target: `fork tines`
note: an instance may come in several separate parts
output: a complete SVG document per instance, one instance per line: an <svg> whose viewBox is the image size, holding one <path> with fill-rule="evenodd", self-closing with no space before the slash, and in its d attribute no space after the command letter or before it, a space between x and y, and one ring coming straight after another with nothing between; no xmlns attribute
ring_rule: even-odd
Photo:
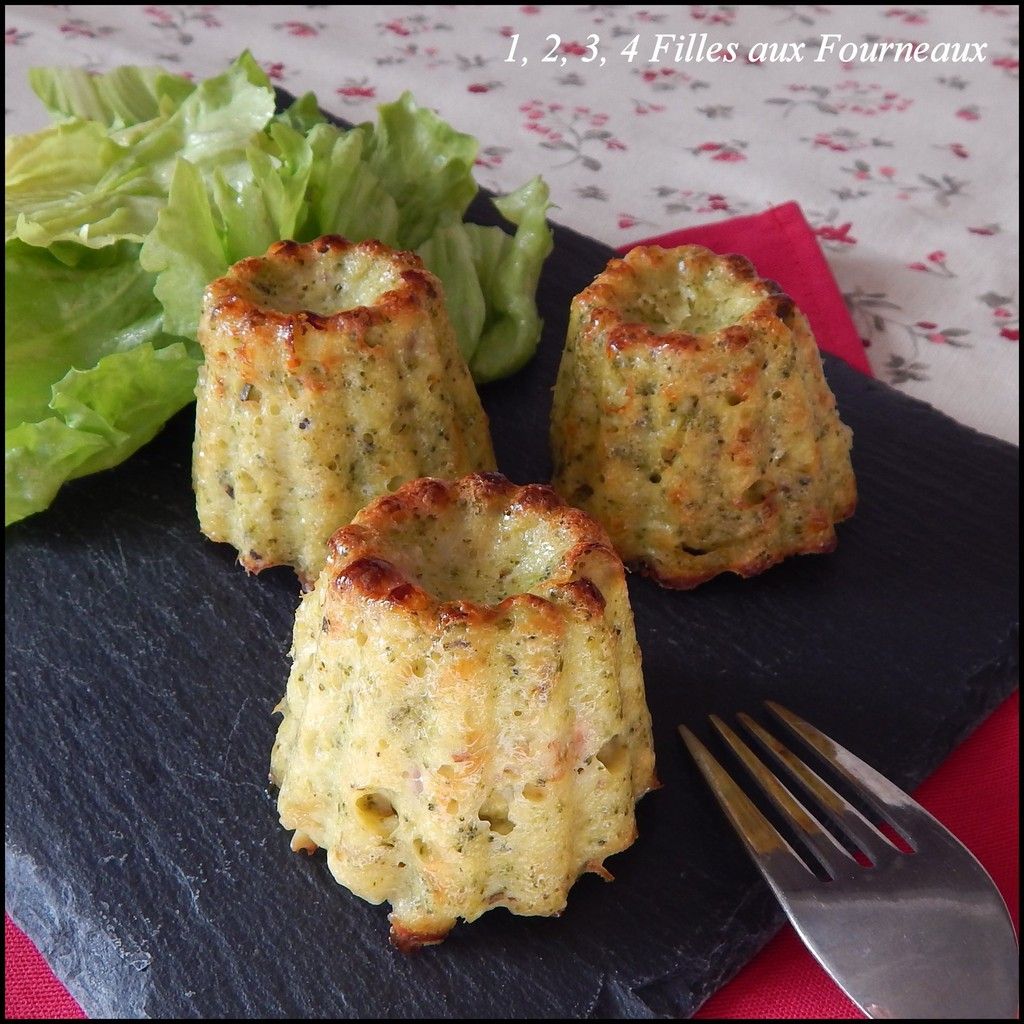
<svg viewBox="0 0 1024 1024"><path fill-rule="evenodd" d="M873 865L902 851L832 786L750 716L740 712L738 719L778 766L816 801L816 813L812 813L729 725L716 716L711 716L712 724L792 828L832 878L863 866L847 850L853 846ZM679 726L681 736L732 823L759 864L772 854L773 870L778 870L780 854L791 859L791 869L810 869L701 742L684 726ZM808 723L774 702L766 702L769 709L847 780L869 806L909 841L894 810L906 811L909 798L882 775ZM831 822L831 829L822 824L821 816Z"/></svg>

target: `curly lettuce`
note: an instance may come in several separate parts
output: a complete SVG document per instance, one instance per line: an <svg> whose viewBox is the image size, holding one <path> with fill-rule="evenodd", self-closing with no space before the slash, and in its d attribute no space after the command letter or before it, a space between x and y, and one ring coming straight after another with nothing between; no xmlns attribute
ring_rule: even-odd
<svg viewBox="0 0 1024 1024"><path fill-rule="evenodd" d="M503 378L523 366L534 354L542 326L534 299L543 263L553 248L553 238L545 217L549 204L549 188L539 176L512 193L494 200L498 211L517 228L511 236L498 227L486 227L470 223L454 222L436 231L418 250L426 265L442 281L452 322L462 351L478 383Z"/></svg>
<svg viewBox="0 0 1024 1024"><path fill-rule="evenodd" d="M169 417L191 401L200 359L195 345L163 333L161 307L153 294L153 278L142 270L138 260L138 245L124 243L101 250L64 251L65 263L46 249L11 240L5 246L5 524L46 508L65 481L116 465L151 439Z"/></svg>

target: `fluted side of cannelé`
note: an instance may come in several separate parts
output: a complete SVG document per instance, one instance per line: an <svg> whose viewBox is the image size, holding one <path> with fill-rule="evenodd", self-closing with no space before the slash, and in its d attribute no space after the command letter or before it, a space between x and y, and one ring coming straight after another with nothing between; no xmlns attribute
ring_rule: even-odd
<svg viewBox="0 0 1024 1024"><path fill-rule="evenodd" d="M297 614L290 676L272 766L282 824L295 831L294 846L326 849L329 868L339 882L370 902L391 901L392 940L403 949L440 941L460 917L470 921L496 905L527 916L560 913L571 885L586 870L605 874L604 859L630 846L636 835L634 803L655 784L650 728L637 645L621 564L598 526L543 487L515 487L496 475L477 474L455 484L420 480L373 504L333 538L329 563ZM436 527L459 516L462 528ZM522 544L528 566L512 555Z"/></svg>
<svg viewBox="0 0 1024 1024"><path fill-rule="evenodd" d="M835 524L853 513L857 492L850 461L851 432L839 419L807 320L775 286L759 279L748 262L738 257L719 257L698 246L670 250L643 247L612 263L593 285L575 298L555 392L551 436L555 470L553 485L565 499L587 510L605 526L623 561L669 587L691 587L727 571L750 577L792 554L830 551L836 543Z"/></svg>
<svg viewBox="0 0 1024 1024"><path fill-rule="evenodd" d="M418 257L371 242L355 245L330 237L305 245L278 242L265 257L244 260L208 288L199 336L206 358L198 383L194 478L200 527L209 538L234 544L244 567L253 572L275 564L292 564L305 583L312 583L325 561L327 538L370 500L424 474L451 477L495 466L487 421L445 310L440 283L423 269Z"/></svg>

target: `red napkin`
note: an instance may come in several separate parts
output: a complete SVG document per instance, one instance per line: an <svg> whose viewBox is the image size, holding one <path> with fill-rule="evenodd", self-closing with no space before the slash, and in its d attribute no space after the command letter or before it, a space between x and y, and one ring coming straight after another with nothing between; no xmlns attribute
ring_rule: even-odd
<svg viewBox="0 0 1024 1024"><path fill-rule="evenodd" d="M49 966L26 935L5 914L5 1019L83 1019L86 1015L53 974Z"/></svg>
<svg viewBox="0 0 1024 1024"><path fill-rule="evenodd" d="M1019 893L1018 864L1018 751L1019 695L1012 696L968 739L918 791L917 798L967 844L994 878L1017 921ZM640 243L666 245L701 244L721 253L738 252L751 260L761 275L777 281L807 316L820 347L866 373L871 373L862 345L813 232L796 203L788 203L759 214L679 231ZM852 1018L861 1016L801 945L791 928L787 928L728 985L707 1002L697 1015L701 1018L736 1019ZM57 980L31 942L7 918L5 924L5 1018L79 1019L85 1015Z"/></svg>

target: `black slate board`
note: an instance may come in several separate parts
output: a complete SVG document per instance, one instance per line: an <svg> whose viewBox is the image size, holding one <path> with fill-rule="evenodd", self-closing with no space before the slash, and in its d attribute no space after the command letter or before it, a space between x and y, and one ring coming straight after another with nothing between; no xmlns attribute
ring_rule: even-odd
<svg viewBox="0 0 1024 1024"><path fill-rule="evenodd" d="M645 798L639 808L640 841L608 864L618 879L610 887L591 875L578 882L562 919L517 919L501 909L456 930L443 946L407 959L387 946L386 908L369 906L332 882L323 859L291 854L265 782L276 721L270 711L284 689L297 584L288 570L246 579L231 551L199 536L189 482L192 411L180 414L156 441L119 469L67 486L49 511L7 530L6 896L8 908L91 1016L533 1017L634 1017L689 1014L768 939L781 917L680 747L674 726L780 699L905 785L918 782L1017 684L1017 449L976 433L829 358L825 363L844 418L853 428L861 505L832 556L794 559L751 581L724 577L690 593L665 592L639 577L630 580L663 789ZM516 482L548 480L547 418L570 298L604 266L610 251L561 228L539 292L547 329L537 358L515 378L482 389L501 468Z"/></svg>

